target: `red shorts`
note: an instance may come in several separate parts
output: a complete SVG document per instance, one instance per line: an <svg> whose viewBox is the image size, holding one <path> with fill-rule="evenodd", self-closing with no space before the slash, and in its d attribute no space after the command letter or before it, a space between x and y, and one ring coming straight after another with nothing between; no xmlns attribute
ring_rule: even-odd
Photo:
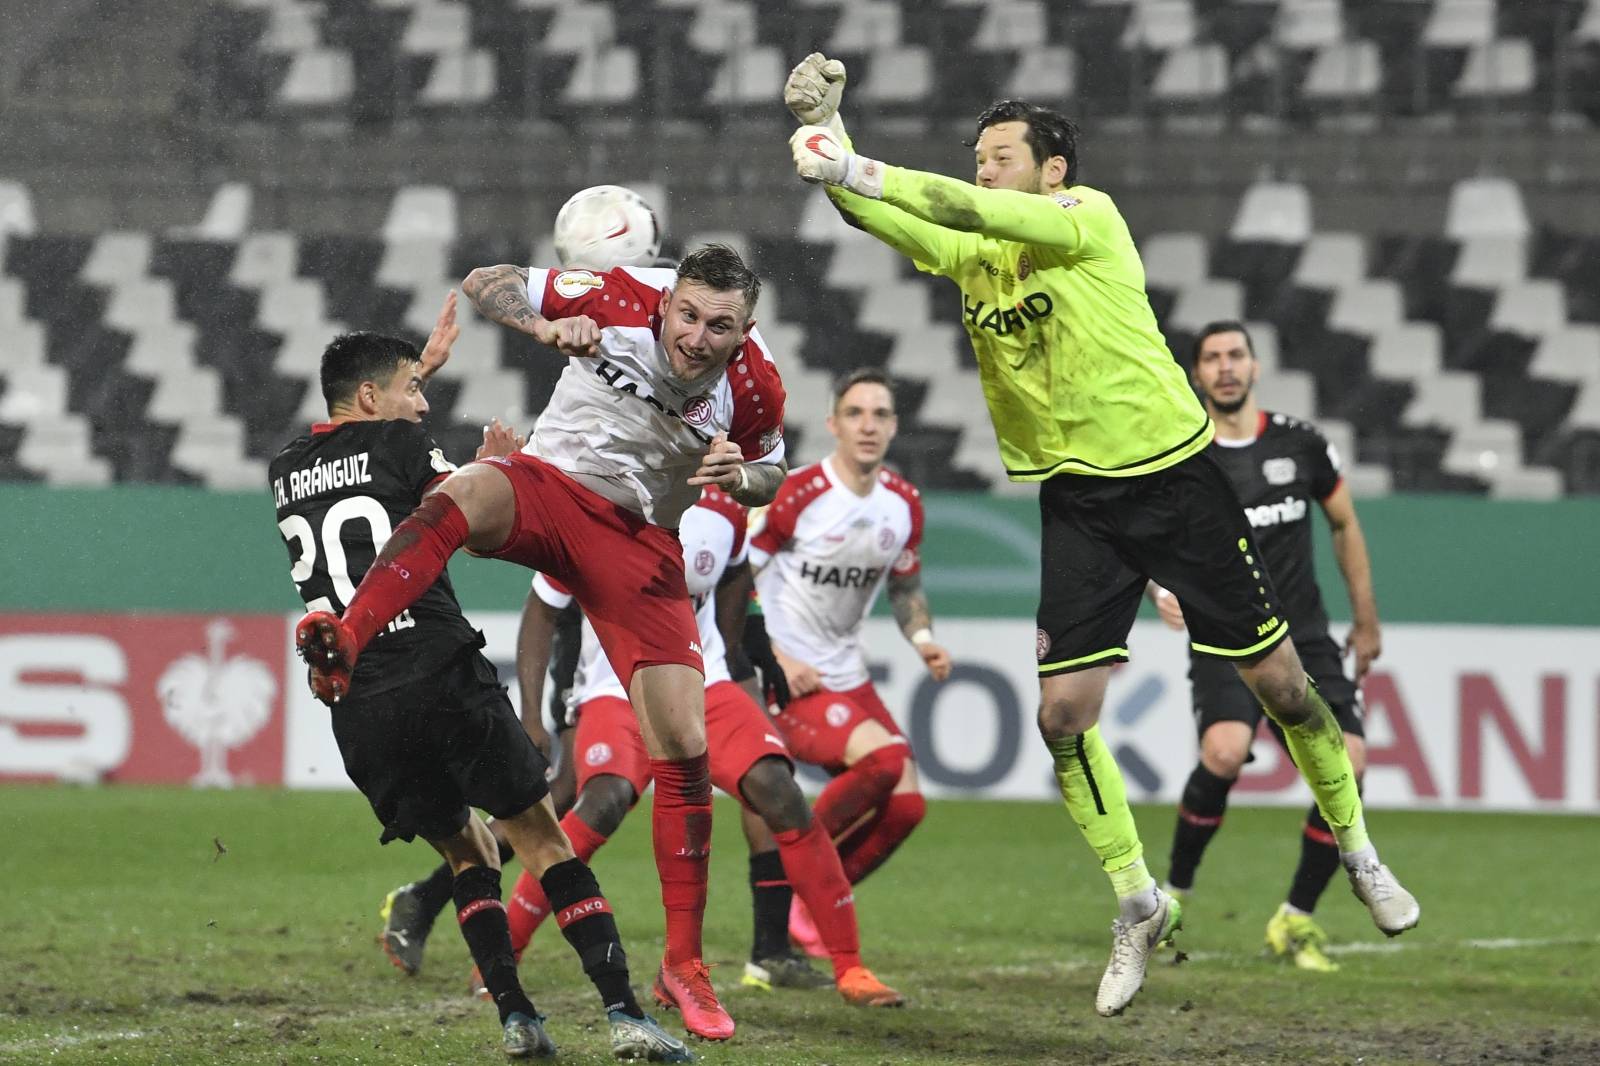
<svg viewBox="0 0 1600 1066"><path fill-rule="evenodd" d="M878 722L894 737L904 738L901 731L870 681L849 691L838 692L823 689L791 701L775 719L790 750L797 759L835 771L843 769L847 742L856 728L868 721Z"/></svg>
<svg viewBox="0 0 1600 1066"><path fill-rule="evenodd" d="M516 514L511 538L489 557L517 563L547 574L570 591L593 626L610 663L626 689L636 669L663 663L683 664L703 672L698 631L685 580L681 545L675 532L647 522L642 516L607 500L543 460L520 452L483 460L506 475L514 491Z"/></svg>
<svg viewBox="0 0 1600 1066"><path fill-rule="evenodd" d="M711 783L743 803L738 783L761 758L776 755L792 765L792 758L767 716L738 684L725 680L706 689L706 724ZM587 701L579 707L575 750L577 782L580 793L590 778L607 774L623 777L640 796L652 779L648 756L634 711L628 701L616 697L604 696Z"/></svg>

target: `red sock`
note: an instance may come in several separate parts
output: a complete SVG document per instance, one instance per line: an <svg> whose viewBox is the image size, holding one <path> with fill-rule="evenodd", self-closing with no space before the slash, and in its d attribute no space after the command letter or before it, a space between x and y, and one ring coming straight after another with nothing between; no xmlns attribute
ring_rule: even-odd
<svg viewBox="0 0 1600 1066"><path fill-rule="evenodd" d="M786 831L775 834L784 870L793 889L808 909L830 955L836 980L852 967L861 965L858 928L853 894L833 842L817 819L807 829Z"/></svg>
<svg viewBox="0 0 1600 1066"><path fill-rule="evenodd" d="M703 917L707 896L707 883L712 817L708 756L704 754L685 760L650 759L655 785L652 821L654 852L661 884L666 921L665 965L675 965L700 957Z"/></svg>
<svg viewBox="0 0 1600 1066"><path fill-rule="evenodd" d="M454 501L443 492L433 492L396 529L360 583L342 617L355 636L358 651L399 614L422 596L444 570L451 555L463 545L469 533L468 521Z"/></svg>
<svg viewBox="0 0 1600 1066"><path fill-rule="evenodd" d="M549 902L540 882L526 869L522 869L514 887L510 905L507 909L512 947L518 959L542 923L550 914ZM571 843L577 858L587 864L594 854L607 840L570 811L560 822Z"/></svg>
<svg viewBox="0 0 1600 1066"><path fill-rule="evenodd" d="M891 796L876 818L861 832L854 835L841 851L844 872L852 885L858 883L880 866L918 825L926 813L926 802L920 793L899 793Z"/></svg>
<svg viewBox="0 0 1600 1066"><path fill-rule="evenodd" d="M836 837L846 832L870 811L881 809L900 780L908 753L906 744L894 743L873 750L831 780L814 803L814 814L831 836Z"/></svg>

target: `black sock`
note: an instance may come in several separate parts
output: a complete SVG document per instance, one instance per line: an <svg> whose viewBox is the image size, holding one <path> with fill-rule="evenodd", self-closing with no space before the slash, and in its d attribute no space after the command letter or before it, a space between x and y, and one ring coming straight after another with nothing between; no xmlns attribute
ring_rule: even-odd
<svg viewBox="0 0 1600 1066"><path fill-rule="evenodd" d="M1301 855L1288 896L1288 903L1300 911L1311 913L1340 863L1339 849L1335 838L1317 806L1312 803L1303 830L1301 840Z"/></svg>
<svg viewBox="0 0 1600 1066"><path fill-rule="evenodd" d="M1197 869L1206 848L1222 822L1233 781L1213 774L1203 765L1197 765L1187 781L1180 803L1171 854L1168 882L1175 887L1186 890L1192 887Z"/></svg>
<svg viewBox="0 0 1600 1066"><path fill-rule="evenodd" d="M425 878L414 883L413 892L421 906L421 915L427 929L431 929L434 920L453 899L454 891L454 875L448 863L441 863Z"/></svg>
<svg viewBox="0 0 1600 1066"><path fill-rule="evenodd" d="M613 915L590 868L581 860L574 858L550 867L540 880L556 922L579 957L584 970L599 993L606 1011L620 1010L633 1017L642 1017L643 1013L631 988L626 958Z"/></svg>
<svg viewBox="0 0 1600 1066"><path fill-rule="evenodd" d="M481 866L469 866L454 878L454 896L460 928L486 987L494 999L502 1024L511 1013L521 1013L533 1017L538 1013L520 984L511 946L507 916L501 900L500 872Z"/></svg>
<svg viewBox="0 0 1600 1066"><path fill-rule="evenodd" d="M751 960L756 961L784 954L789 950L788 924L793 892L782 864L779 851L773 850L751 855L749 859L749 877L754 916L754 927Z"/></svg>

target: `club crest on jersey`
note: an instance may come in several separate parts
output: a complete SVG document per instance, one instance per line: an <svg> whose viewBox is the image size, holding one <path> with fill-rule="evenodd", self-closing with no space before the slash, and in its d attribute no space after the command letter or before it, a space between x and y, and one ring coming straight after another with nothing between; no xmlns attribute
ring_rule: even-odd
<svg viewBox="0 0 1600 1066"><path fill-rule="evenodd" d="M683 419L692 425L703 426L709 421L712 415L712 407L710 402L706 397L698 396L690 399L683 407Z"/></svg>
<svg viewBox="0 0 1600 1066"><path fill-rule="evenodd" d="M713 553L707 549L701 549L696 554L693 565L696 572L702 576L708 576L713 570L715 561Z"/></svg>
<svg viewBox="0 0 1600 1066"><path fill-rule="evenodd" d="M441 448L435 447L429 451L429 460L431 468L441 474L455 471L458 467L445 457Z"/></svg>
<svg viewBox="0 0 1600 1066"><path fill-rule="evenodd" d="M881 549L886 550L890 548L894 542L895 536L893 529L886 526L879 530L878 539L878 543Z"/></svg>
<svg viewBox="0 0 1600 1066"><path fill-rule="evenodd" d="M1268 484L1275 486L1289 484L1295 480L1297 469L1294 459L1284 457L1265 460L1262 465L1262 473Z"/></svg>
<svg viewBox="0 0 1600 1066"><path fill-rule="evenodd" d="M1017 270L1017 275L1018 281L1025 281L1032 271L1031 258L1024 252L1019 259Z"/></svg>
<svg viewBox="0 0 1600 1066"><path fill-rule="evenodd" d="M603 765L611 760L613 753L609 745L603 742L590 745L585 754L585 760L588 765L593 766Z"/></svg>
<svg viewBox="0 0 1600 1066"><path fill-rule="evenodd" d="M553 284L554 292L567 299L576 299L591 290L598 290L604 287L605 282L603 278L587 270L566 270L557 275Z"/></svg>
<svg viewBox="0 0 1600 1066"><path fill-rule="evenodd" d="M851 719L851 709L848 705L841 703L835 703L828 706L825 712L825 719L832 728L839 728L843 726Z"/></svg>

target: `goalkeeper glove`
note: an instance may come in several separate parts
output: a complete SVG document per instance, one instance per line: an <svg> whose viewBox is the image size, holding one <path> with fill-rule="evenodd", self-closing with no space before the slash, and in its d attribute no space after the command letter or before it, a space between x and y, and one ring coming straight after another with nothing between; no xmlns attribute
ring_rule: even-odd
<svg viewBox="0 0 1600 1066"><path fill-rule="evenodd" d="M843 132L838 112L846 79L845 65L840 61L829 59L814 51L793 68L784 84L783 95L785 105L802 125L826 125L843 141Z"/></svg>
<svg viewBox="0 0 1600 1066"><path fill-rule="evenodd" d="M776 660L766 629L763 615L752 611L746 616L742 642L744 652L750 663L760 670L763 686L763 692L768 706L776 705L781 711L790 702L791 696L785 673Z"/></svg>
<svg viewBox="0 0 1600 1066"><path fill-rule="evenodd" d="M859 195L874 199L882 199L884 163L847 151L838 137L825 126L807 125L796 130L789 140L798 175L805 181L842 186Z"/></svg>

